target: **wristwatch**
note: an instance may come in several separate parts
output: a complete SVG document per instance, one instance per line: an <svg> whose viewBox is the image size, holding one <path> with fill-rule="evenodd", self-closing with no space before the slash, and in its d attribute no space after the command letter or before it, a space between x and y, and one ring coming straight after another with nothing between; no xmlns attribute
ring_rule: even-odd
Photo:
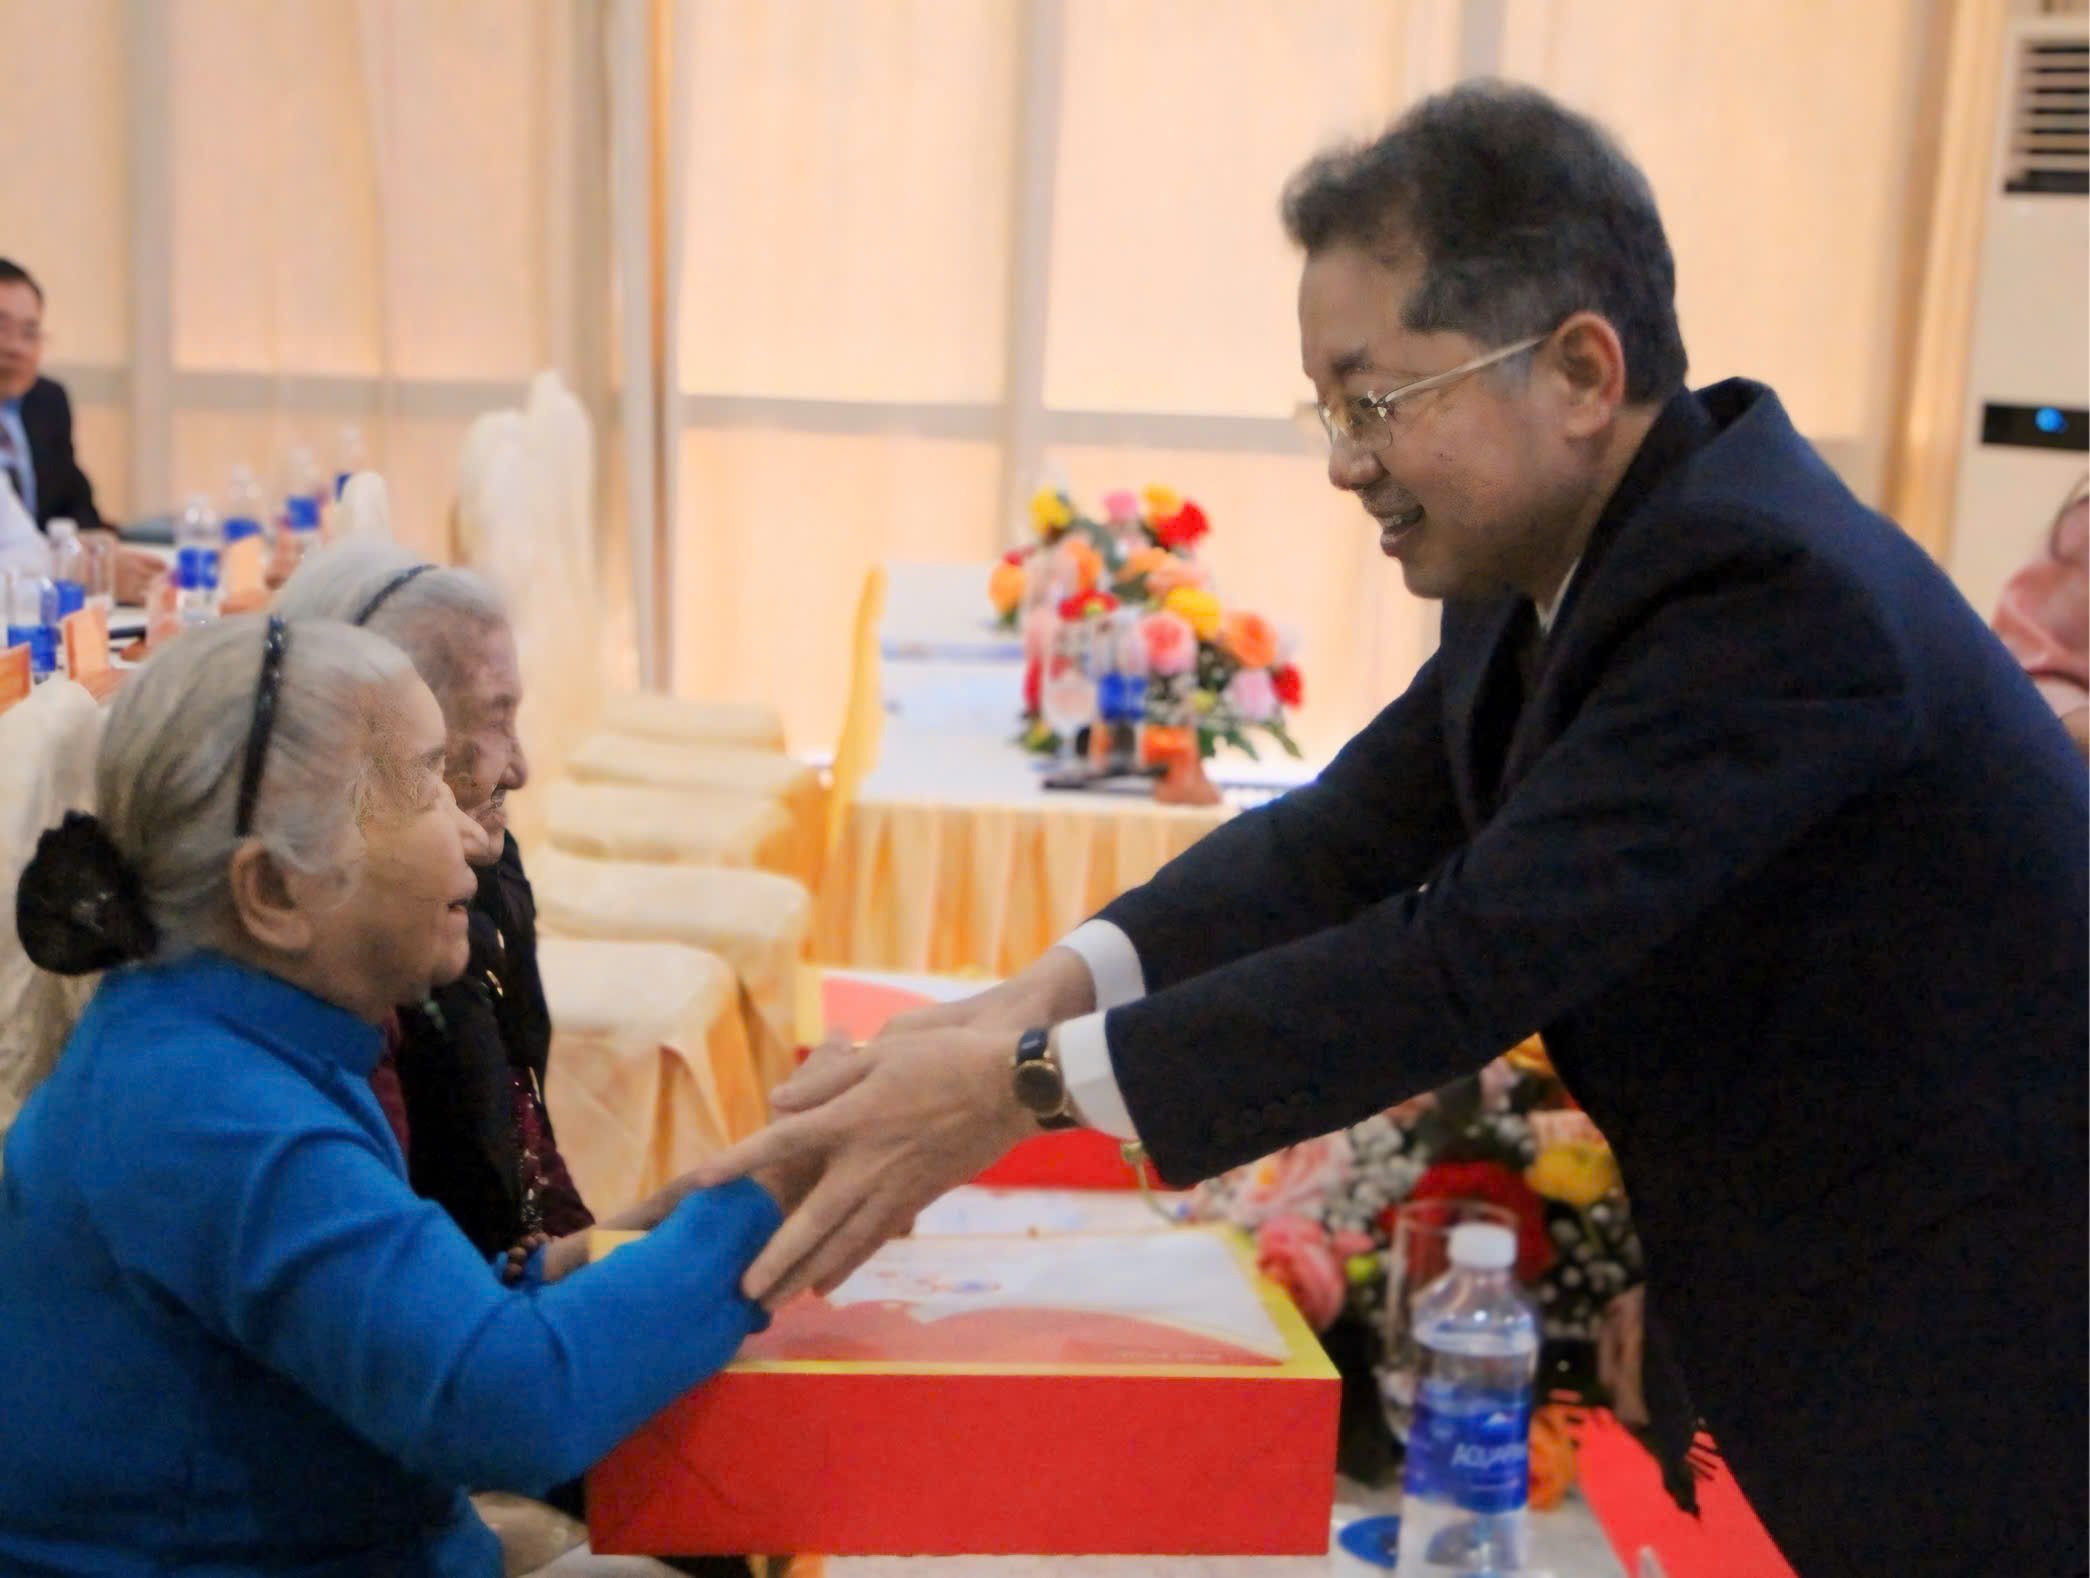
<svg viewBox="0 0 2090 1578"><path fill-rule="evenodd" d="M1049 1029L1033 1028L1024 1032L1017 1043L1012 1079L1014 1099L1046 1130L1063 1130L1078 1127L1064 1075L1051 1044Z"/></svg>

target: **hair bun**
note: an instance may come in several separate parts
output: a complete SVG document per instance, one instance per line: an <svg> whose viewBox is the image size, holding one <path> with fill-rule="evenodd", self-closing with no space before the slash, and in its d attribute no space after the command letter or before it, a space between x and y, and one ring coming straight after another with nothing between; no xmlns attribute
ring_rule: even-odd
<svg viewBox="0 0 2090 1578"><path fill-rule="evenodd" d="M43 833L18 885L16 908L17 931L28 957L39 967L58 974L80 975L148 957L159 943L137 873L95 816L69 811L59 826Z"/></svg>

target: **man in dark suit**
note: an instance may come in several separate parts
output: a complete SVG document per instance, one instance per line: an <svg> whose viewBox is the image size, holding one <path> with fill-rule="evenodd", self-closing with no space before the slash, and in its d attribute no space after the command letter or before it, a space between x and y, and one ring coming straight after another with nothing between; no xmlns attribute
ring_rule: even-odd
<svg viewBox="0 0 2090 1578"><path fill-rule="evenodd" d="M1423 103L1378 142L1313 161L1287 192L1285 221L1306 255L1299 296L1303 357L1330 431L1330 481L1358 495L1413 592L1445 601L1440 651L1313 785L1227 824L999 989L901 1023L863 1053L780 1091L781 1121L722 1160L719 1172L819 1155L827 1176L749 1274L761 1297L832 1283L915 1210L1045 1121L1136 1135L1173 1182L1206 1176L1472 1071L1534 1029L1619 1154L1648 1258L1648 1308L1663 1318L1697 1406L1772 1533L1804 1576L2085 1570L2086 1042L2090 1042L2090 816L2080 758L2021 671L1919 548L1846 492L1763 386L1739 380L1688 393L1667 242L1644 178L1596 127L1530 91L1477 84Z"/></svg>
<svg viewBox="0 0 2090 1578"><path fill-rule="evenodd" d="M71 518L84 532L102 526L91 483L75 459L71 406L62 384L41 376L44 295L38 282L19 264L0 257L0 465L22 503L41 529L54 519Z"/></svg>

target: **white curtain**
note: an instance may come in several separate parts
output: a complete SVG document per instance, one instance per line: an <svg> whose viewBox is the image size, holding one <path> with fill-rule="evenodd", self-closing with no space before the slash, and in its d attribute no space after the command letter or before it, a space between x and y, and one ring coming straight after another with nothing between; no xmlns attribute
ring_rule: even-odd
<svg viewBox="0 0 2090 1578"><path fill-rule="evenodd" d="M682 108L670 149L681 185L676 482L675 684L697 694L774 696L799 748L829 743L841 712L849 605L862 571L880 558L986 560L1008 540L1010 495L1052 478L1092 502L1107 488L1161 481L1202 502L1216 525L1208 552L1224 594L1307 632L1305 739L1328 750L1400 689L1434 643L1436 610L1407 597L1354 504L1336 494L1281 419L1304 392L1291 307L1297 268L1275 216L1283 178L1330 138L1372 134L1415 98L1474 71L1529 80L1611 125L1652 180L1678 254L1680 309L1698 381L1744 372L1775 384L1800 425L1863 496L1881 496L1906 373L1901 319L1913 275L1925 48L1939 0L1759 0L1747 6L1574 0L1141 0L678 0Z"/></svg>
<svg viewBox="0 0 2090 1578"><path fill-rule="evenodd" d="M1611 124L1652 179L1672 232L1694 377L1763 376L1863 495L1881 497L1893 461L1933 201L1924 138L1953 0L1603 0L297 0L0 0L0 22L36 52L0 106L10 251L47 283L51 369L73 385L82 453L114 514L151 513L305 441L331 471L339 428L355 422L389 480L398 535L442 553L457 447L477 411L519 404L530 373L556 366L596 417L610 640L630 679L643 652L674 689L778 701L800 749L832 743L846 681L848 620L862 573L880 559L989 560L1017 527L1010 501L1050 477L1092 500L1110 486L1166 482L1207 507L1221 592L1307 632L1305 737L1325 750L1396 693L1432 644L1436 611L1406 598L1354 506L1331 491L1283 418L1301 395L1291 307L1295 267L1274 215L1283 176L1328 138L1371 133L1416 97L1475 70L1529 79Z"/></svg>

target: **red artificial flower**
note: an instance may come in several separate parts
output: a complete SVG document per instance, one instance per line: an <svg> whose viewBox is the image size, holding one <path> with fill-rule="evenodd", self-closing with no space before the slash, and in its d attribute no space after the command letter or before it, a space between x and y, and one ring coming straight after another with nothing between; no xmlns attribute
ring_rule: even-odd
<svg viewBox="0 0 2090 1578"><path fill-rule="evenodd" d="M1033 656L1027 664L1023 681L1023 700L1025 716L1036 717L1041 709L1042 659Z"/></svg>
<svg viewBox="0 0 2090 1578"><path fill-rule="evenodd" d="M1027 556L1026 550L1018 549L1012 549L1003 555L1002 562L1011 565L1019 565L1023 564Z"/></svg>
<svg viewBox="0 0 2090 1578"><path fill-rule="evenodd" d="M1176 514L1151 523L1155 538L1160 545L1173 551L1192 547L1210 531L1209 522L1202 509L1193 502L1185 501Z"/></svg>
<svg viewBox="0 0 2090 1578"><path fill-rule="evenodd" d="M1516 1270L1520 1280L1529 1283L1546 1273L1556 1256L1546 1225L1543 1202L1520 1175L1498 1162L1438 1162L1425 1170L1408 1198L1412 1200L1441 1199L1477 1199L1509 1210L1517 1219L1518 1254ZM1399 1208L1391 1206L1381 1221L1391 1231L1391 1215Z"/></svg>
<svg viewBox="0 0 2090 1578"><path fill-rule="evenodd" d="M1059 617L1065 621L1076 621L1092 615L1113 612L1120 606L1118 599L1110 593L1099 591L1091 591L1074 594L1062 600L1058 607Z"/></svg>
<svg viewBox="0 0 2090 1578"><path fill-rule="evenodd" d="M1289 663L1272 672L1272 681L1279 702L1289 708L1298 708L1303 702L1303 679L1296 667Z"/></svg>

